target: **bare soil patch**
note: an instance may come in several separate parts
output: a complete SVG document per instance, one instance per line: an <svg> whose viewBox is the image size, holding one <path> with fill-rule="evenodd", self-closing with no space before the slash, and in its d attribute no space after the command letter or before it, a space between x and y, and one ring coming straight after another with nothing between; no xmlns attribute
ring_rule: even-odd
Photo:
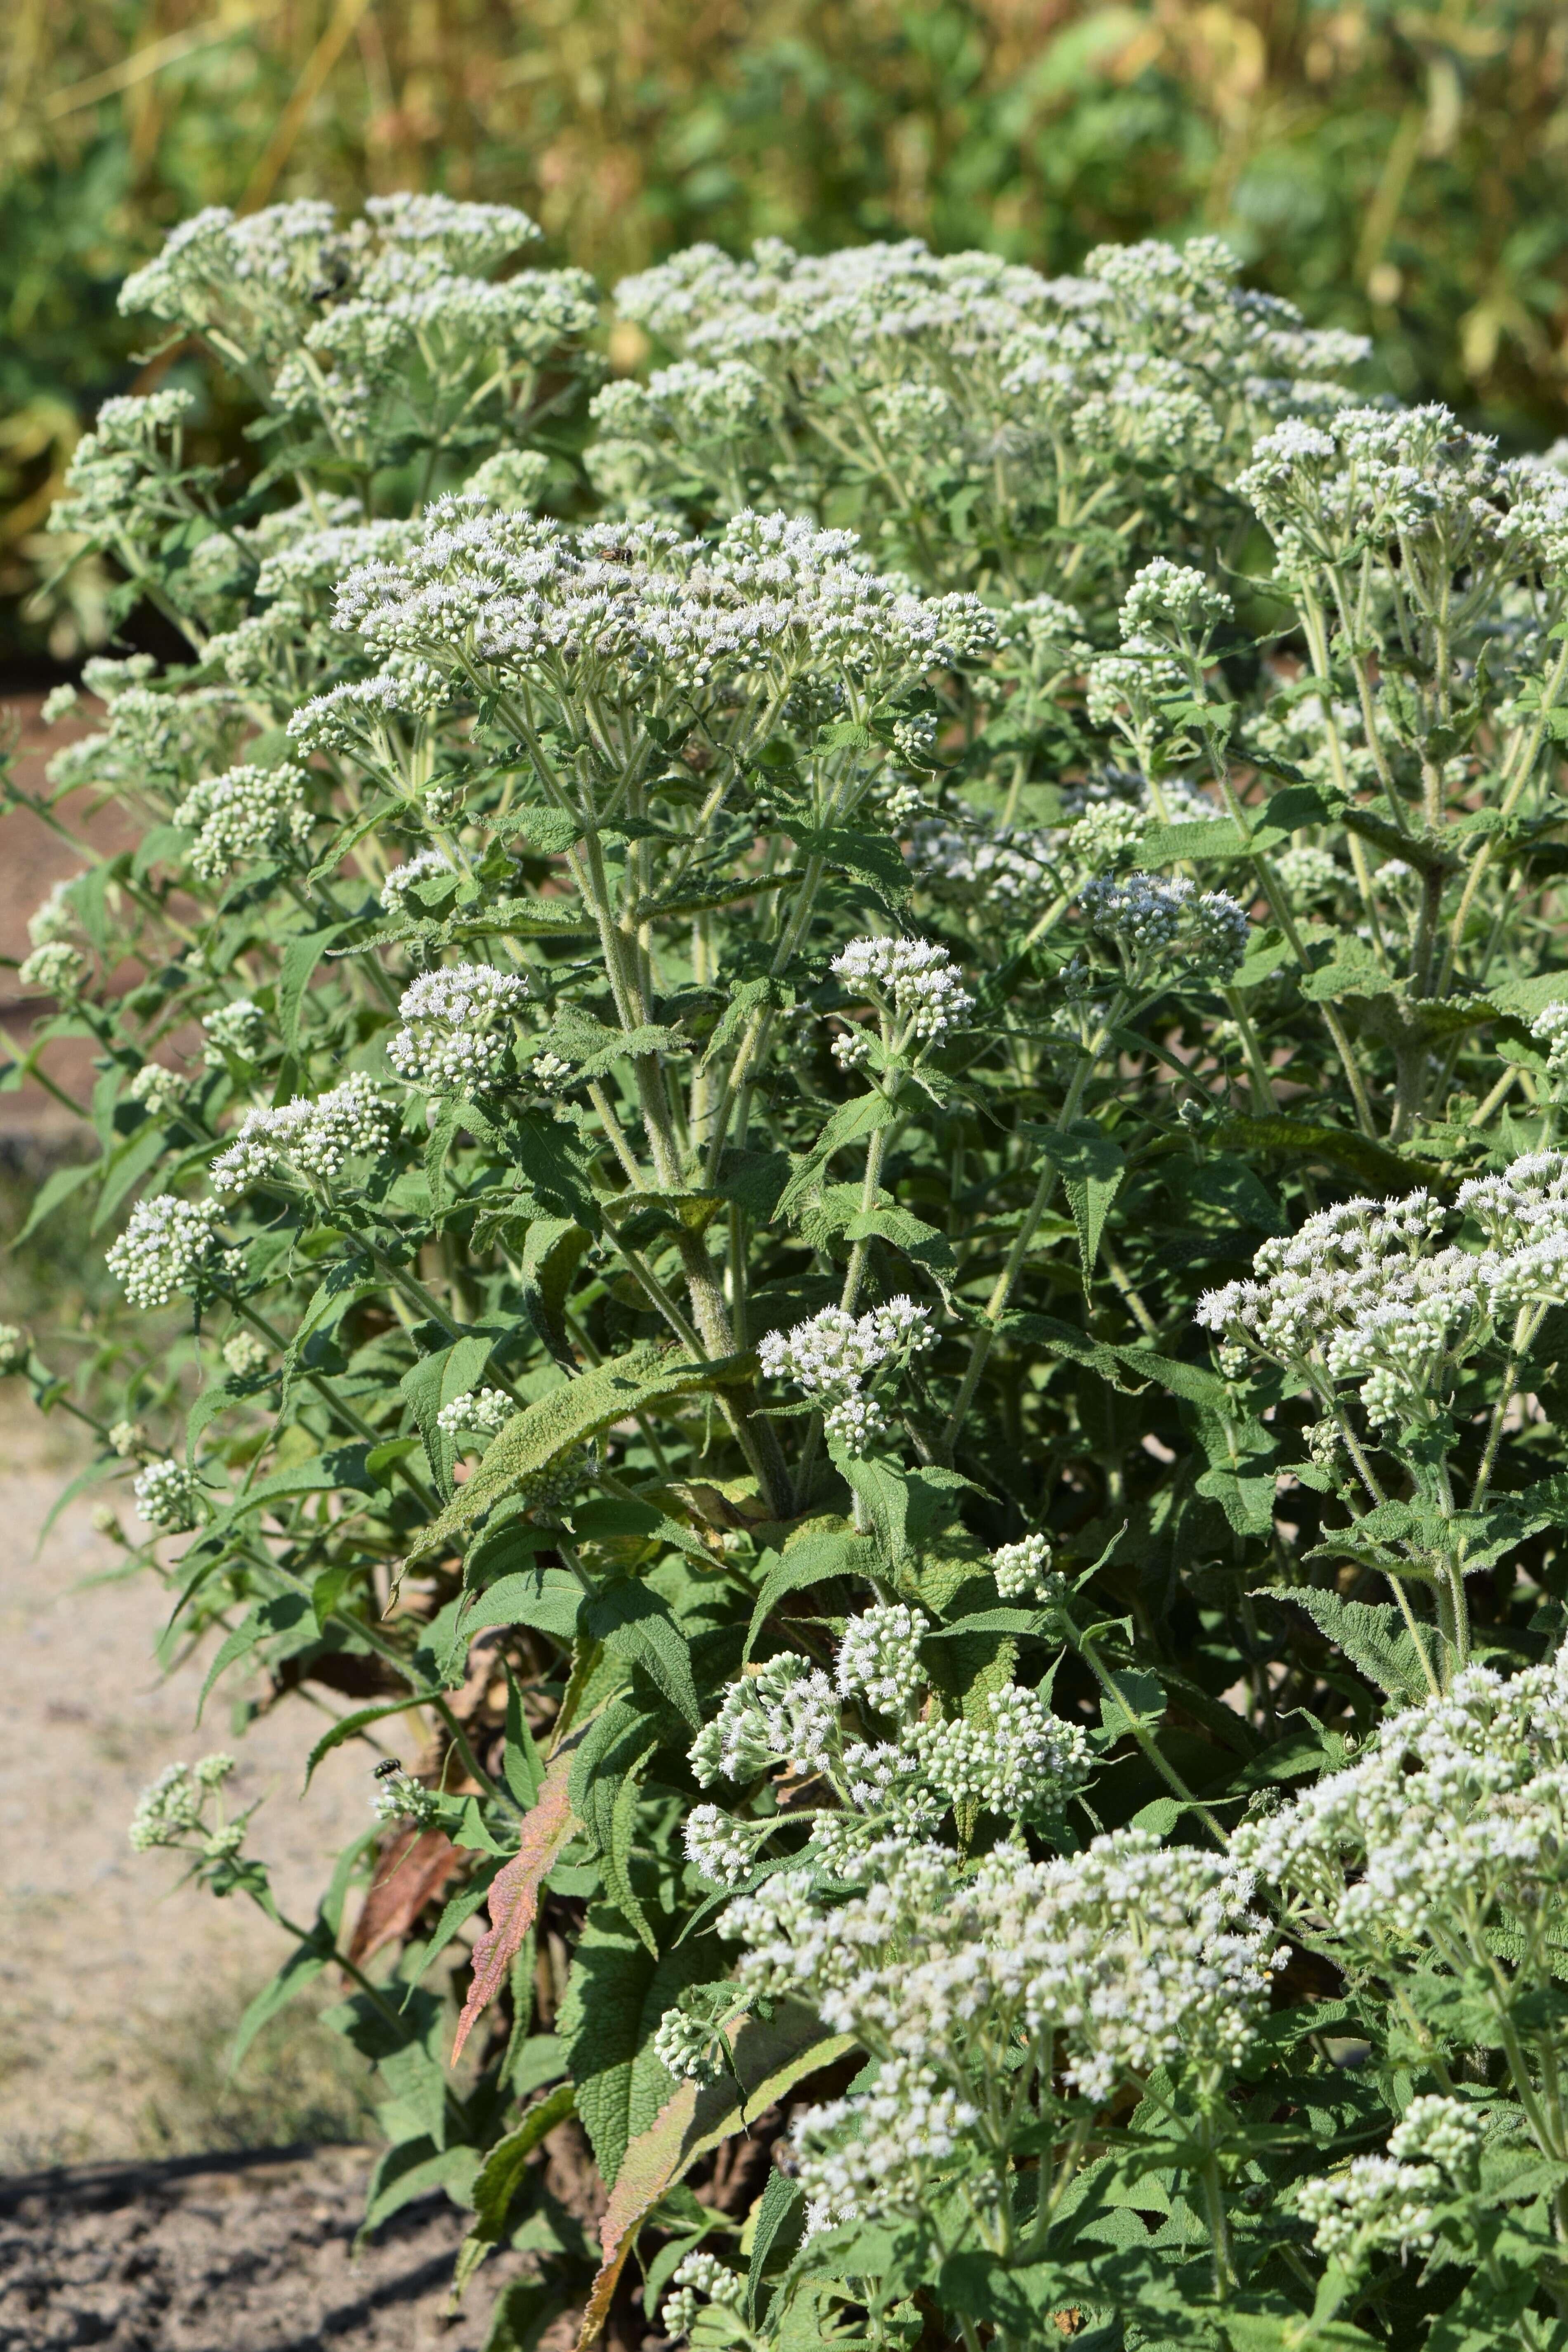
<svg viewBox="0 0 1568 2352"><path fill-rule="evenodd" d="M249 2157L179 2158L161 2165L101 2166L26 2177L0 2184L0 2352L59 2352L92 2345L110 2352L477 2352L484 2341L488 2294L471 2291L469 2311L448 2322L444 2312L452 2256L463 2221L443 2200L426 2199L394 2216L358 2257L352 2252L367 2162L361 2150L295 2150Z"/></svg>

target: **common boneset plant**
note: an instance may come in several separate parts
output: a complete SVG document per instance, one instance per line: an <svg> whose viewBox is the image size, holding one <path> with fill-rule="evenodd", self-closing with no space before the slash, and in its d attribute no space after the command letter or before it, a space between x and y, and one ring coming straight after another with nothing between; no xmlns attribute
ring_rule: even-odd
<svg viewBox="0 0 1568 2352"><path fill-rule="evenodd" d="M89 665L101 727L57 758L42 814L110 794L141 828L38 908L23 980L56 1000L26 1066L65 1034L95 1041L94 1159L51 1177L34 1219L90 1185L126 1311L49 1339L0 1333L0 1365L94 1432L105 1528L172 1587L175 1643L201 1641L236 1714L303 1692L366 1761L366 1820L241 2038L323 1969L386 2090L368 2225L435 2186L473 2211L457 2284L507 2242L528 2258L497 2305L495 2352L562 2322L724 2346L1426 2347L1568 2342L1568 2132L1563 2103L1564 1464L1556 1427L1568 1305L1568 982L1557 961L1568 677L1568 478L1354 389L1357 349L1243 291L1218 247L1103 249L1073 281L907 245L831 257L684 255L619 296L664 347L645 383L599 382L593 291L575 272L518 268L532 226L500 208L393 197L347 228L312 204L189 223L125 295L235 372L256 404L254 470L235 479L193 461L186 391L108 404L59 516L183 634L189 659ZM261 1815L224 1811L216 1757L150 1790L131 1834L273 1911Z"/></svg>

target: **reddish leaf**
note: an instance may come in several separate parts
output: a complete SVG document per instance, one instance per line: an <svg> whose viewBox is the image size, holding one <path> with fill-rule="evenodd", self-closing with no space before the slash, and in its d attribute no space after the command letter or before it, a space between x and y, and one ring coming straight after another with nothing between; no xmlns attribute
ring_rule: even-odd
<svg viewBox="0 0 1568 2352"><path fill-rule="evenodd" d="M459 1862L458 1851L439 1829L420 1832L411 1828L402 1832L387 1849L357 1921L348 1957L359 1966L384 1945L407 1934L429 1899L439 1894Z"/></svg>
<svg viewBox="0 0 1568 2352"><path fill-rule="evenodd" d="M474 1946L472 1981L455 2039L451 2061L456 2062L477 2019L505 1984L509 1969L536 1915L540 1886L576 1823L569 1802L569 1784L575 1738L565 1742L551 1760L536 1801L522 1822L519 1852L502 1867L492 1884L487 1899L491 1925Z"/></svg>
<svg viewBox="0 0 1568 2352"><path fill-rule="evenodd" d="M755 2019L744 2020L732 2045L737 2084L731 2076L702 2089L689 2080L682 2084L649 2128L632 2141L622 2161L600 2229L604 2259L594 2282L582 2319L577 2352L587 2352L603 2327L618 2280L646 2215L696 2161L789 2092L802 2077L833 2063L856 2046L852 2035L824 2035L820 2020L803 2009L783 2005L766 2024Z"/></svg>

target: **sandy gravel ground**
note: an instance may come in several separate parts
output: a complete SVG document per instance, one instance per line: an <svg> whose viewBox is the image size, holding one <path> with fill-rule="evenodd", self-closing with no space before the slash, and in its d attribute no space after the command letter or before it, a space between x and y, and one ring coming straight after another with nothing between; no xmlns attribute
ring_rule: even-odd
<svg viewBox="0 0 1568 2352"><path fill-rule="evenodd" d="M125 1830L140 1790L168 1762L230 1746L240 1764L232 1786L244 1801L266 1798L251 1843L270 1862L281 1909L308 1920L326 1874L321 1863L367 1821L370 1760L363 1748L335 1752L301 1797L302 1760L325 1719L294 1701L232 1739L226 1685L218 1685L199 1732L192 1727L211 1645L162 1679L152 1654L168 1604L161 1586L144 1575L83 1591L85 1580L114 1570L120 1556L91 1529L87 1501L68 1507L39 1548L39 1529L73 1462L39 1460L36 1422L8 1415L0 1425L0 1902L7 1926L0 1945L0 2163L5 2169L155 2153L202 2119L183 2111L203 2097L202 2053L222 2074L221 2041L245 2003L293 1948L252 1904L182 1885L175 1856L131 1853Z"/></svg>
<svg viewBox="0 0 1568 2352"><path fill-rule="evenodd" d="M207 1653L162 1679L151 1655L167 1603L147 1577L81 1591L120 1558L91 1528L87 1500L69 1507L39 1547L41 1524L74 1462L43 1454L38 1423L10 1412L0 1422L0 2352L49 2352L88 2343L116 2352L478 2352L497 2289L518 2273L518 2257L504 2256L480 2275L459 2318L444 2315L449 2265L465 2218L436 2198L396 2216L363 2256L350 2259L370 2155L362 2144L278 2158L235 2153L293 2140L364 2137L362 2089L339 2041L299 2002L269 2027L235 2084L225 2082L228 2041L242 2007L292 1947L253 1906L180 1885L172 1856L131 1853L125 1828L140 1789L167 1762L228 1745L240 1759L239 1790L266 1798L252 1845L272 1863L281 1907L310 1917L328 1856L367 1820L370 1758L362 1748L338 1751L300 1795L302 1760L323 1719L296 1701L233 1738L222 1685L200 1733L191 1728Z"/></svg>

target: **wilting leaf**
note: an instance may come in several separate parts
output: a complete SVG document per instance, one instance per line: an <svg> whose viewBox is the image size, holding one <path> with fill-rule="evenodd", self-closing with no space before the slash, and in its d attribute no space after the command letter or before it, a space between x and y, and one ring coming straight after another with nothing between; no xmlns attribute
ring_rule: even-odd
<svg viewBox="0 0 1568 2352"><path fill-rule="evenodd" d="M632 2141L622 2162L600 2229L604 2259L587 2302L579 2338L579 2352L586 2352L602 2329L618 2281L643 2219L692 2165L807 2076L855 2048L852 2035L823 2035L820 2020L801 2009L783 2004L767 2024L752 2018L743 2021L731 2044L735 2074L701 2089L692 2081L682 2084L651 2127Z"/></svg>
<svg viewBox="0 0 1568 2352"><path fill-rule="evenodd" d="M476 2022L506 1983L510 1966L536 1916L540 1886L571 1832L573 1821L568 1792L574 1738L564 1743L551 1760L535 1806L523 1818L518 1853L501 1867L487 1896L490 1925L474 1946L471 1983L454 2042L451 2060L455 2063Z"/></svg>
<svg viewBox="0 0 1568 2352"><path fill-rule="evenodd" d="M383 1856L355 1927L348 1957L359 1966L386 1944L407 1934L428 1901L440 1893L461 1858L443 1831L436 1829L421 1832L410 1828L397 1837Z"/></svg>

